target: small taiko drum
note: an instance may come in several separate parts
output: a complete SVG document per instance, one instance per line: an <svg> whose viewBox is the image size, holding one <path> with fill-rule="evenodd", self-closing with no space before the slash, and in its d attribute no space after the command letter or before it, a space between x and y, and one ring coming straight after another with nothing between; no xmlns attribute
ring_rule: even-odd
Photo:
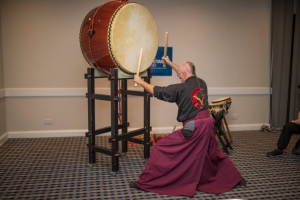
<svg viewBox="0 0 300 200"><path fill-rule="evenodd" d="M108 74L111 68L118 68L129 74L136 74L141 49L143 49L143 56L141 62L140 73L148 69L152 63L157 53L158 45L158 30L156 22L153 16L149 10L140 4L127 1L128 0L120 0L116 1L110 1L90 11L82 22L80 33L80 44L82 52L87 62L92 66Z"/></svg>
<svg viewBox="0 0 300 200"><path fill-rule="evenodd" d="M227 114L232 102L231 99L231 97L226 97L218 99L212 101L213 104L220 103L225 103L226 105L226 110L225 108L226 114Z"/></svg>
<svg viewBox="0 0 300 200"><path fill-rule="evenodd" d="M210 113L210 114L217 115L223 110L226 112L226 103L222 102L220 103L215 103L209 104L208 108Z"/></svg>

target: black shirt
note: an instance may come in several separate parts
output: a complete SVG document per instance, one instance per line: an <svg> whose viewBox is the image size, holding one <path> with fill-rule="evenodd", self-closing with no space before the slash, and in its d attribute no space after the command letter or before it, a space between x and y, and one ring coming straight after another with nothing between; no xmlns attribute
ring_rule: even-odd
<svg viewBox="0 0 300 200"><path fill-rule="evenodd" d="M195 75L187 79L185 83L174 84L166 87L162 87L156 86L154 88L154 97L161 100L169 102L174 102L178 105L178 110L177 121L182 122L189 119L193 118L200 110L208 110L208 104L207 85L202 79L198 78L200 84L200 88Z"/></svg>

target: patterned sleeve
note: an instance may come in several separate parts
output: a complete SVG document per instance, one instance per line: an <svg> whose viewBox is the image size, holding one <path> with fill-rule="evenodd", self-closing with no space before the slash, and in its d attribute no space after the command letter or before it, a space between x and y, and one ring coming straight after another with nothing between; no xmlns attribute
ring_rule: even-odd
<svg viewBox="0 0 300 200"><path fill-rule="evenodd" d="M175 85L170 85L166 87L162 87L156 86L154 88L154 97L156 97L158 99L169 102L176 102L180 94L181 89L180 84L173 84Z"/></svg>

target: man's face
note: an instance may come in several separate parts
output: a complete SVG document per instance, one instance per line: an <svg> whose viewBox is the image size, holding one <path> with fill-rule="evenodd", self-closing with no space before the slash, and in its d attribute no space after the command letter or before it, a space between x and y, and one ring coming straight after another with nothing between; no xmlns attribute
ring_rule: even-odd
<svg viewBox="0 0 300 200"><path fill-rule="evenodd" d="M184 76L184 72L179 72L177 75L179 79L180 79L183 84L184 82L183 83Z"/></svg>
<svg viewBox="0 0 300 200"><path fill-rule="evenodd" d="M186 79L186 71L185 73L183 65L185 64L183 64L179 66L179 70L180 69L178 74L177 75L178 77L181 81L181 83L184 83Z"/></svg>

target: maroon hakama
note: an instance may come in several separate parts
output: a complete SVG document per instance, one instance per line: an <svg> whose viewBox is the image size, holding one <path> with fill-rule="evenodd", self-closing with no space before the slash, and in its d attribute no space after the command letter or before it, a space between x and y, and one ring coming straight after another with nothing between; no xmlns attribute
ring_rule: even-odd
<svg viewBox="0 0 300 200"><path fill-rule="evenodd" d="M210 117L209 112L206 110L196 113L198 114L193 118L184 122L183 125L188 122L194 120L195 122L195 128L190 137L185 139L181 134L181 130L178 130L169 135L164 137L152 147L151 155L144 170L136 184L143 190L161 194L176 196L194 196L196 189L203 192L219 194L230 190L242 180L242 177L231 161L223 152L219 150L215 137L214 126L214 119Z"/></svg>

